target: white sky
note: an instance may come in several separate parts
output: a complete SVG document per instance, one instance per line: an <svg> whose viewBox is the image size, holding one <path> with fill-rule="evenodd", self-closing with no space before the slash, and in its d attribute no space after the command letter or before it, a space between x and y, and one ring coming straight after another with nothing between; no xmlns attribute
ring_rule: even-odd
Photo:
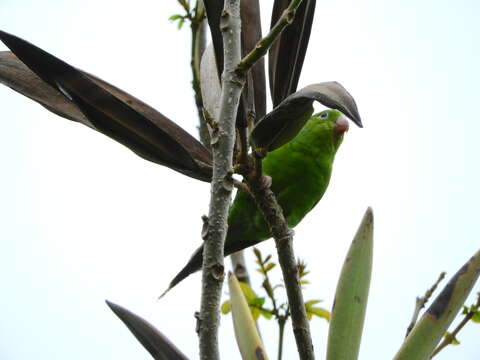
<svg viewBox="0 0 480 360"><path fill-rule="evenodd" d="M296 230L296 253L310 265L310 284L305 293L306 299L321 298L330 309L341 264L366 206L374 207L376 222L374 273L361 353L361 359L389 359L397 352L413 310L414 300L432 284L442 270L451 277L479 247L478 205L480 201L478 161L480 54L478 43L480 2L472 0L446 1L408 0L400 2L339 0L318 2L316 16L300 86L337 79L354 95L366 128L351 128L338 154L331 185L324 199ZM0 242L0 281L3 291L0 301L0 359L145 359L149 356L104 304L107 298L147 318L192 359L198 356L193 314L199 307L199 274L190 277L159 302L155 300L200 242L201 215L208 211L209 186L143 160L122 146L88 128L53 115L35 103L5 87L0 87L1 120L0 145ZM190 84L188 29L179 31L166 18L181 11L176 1L119 1L1 0L0 5L0 28L30 41L71 64L103 78L147 102L196 136L196 114ZM445 350L437 359L479 359L480 326L471 323L460 335L462 345ZM223 317L220 334L223 358L238 359L230 317ZM318 359L324 358L327 324L315 318L311 324ZM276 324L260 320L269 358L276 358ZM297 358L290 326L287 332L285 359ZM272 240L260 246L265 253L275 252ZM264 1L264 15L270 11L271 1Z"/></svg>

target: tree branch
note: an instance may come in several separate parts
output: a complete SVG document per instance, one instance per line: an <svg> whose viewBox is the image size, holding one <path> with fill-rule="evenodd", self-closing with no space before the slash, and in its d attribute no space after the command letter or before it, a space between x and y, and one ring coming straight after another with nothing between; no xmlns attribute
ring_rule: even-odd
<svg viewBox="0 0 480 360"><path fill-rule="evenodd" d="M289 228L281 208L272 192L267 185L268 181L262 174L262 160L254 154L254 167L252 173L250 168L243 174L246 178L254 198L268 225L276 242L277 252L285 283L292 319L292 324L300 359L314 359L313 347L308 320L306 314L301 288L298 276L298 271L293 248L293 231ZM235 70L236 74L244 76L259 59L266 54L268 50L287 25L292 23L297 9L303 0L292 0L287 8L268 34L258 42L254 49L241 60ZM246 153L244 147L240 151ZM248 164L244 163L245 167L248 168Z"/></svg>
<svg viewBox="0 0 480 360"><path fill-rule="evenodd" d="M201 310L199 327L200 355L201 360L219 360L218 341L219 307L224 275L224 247L227 225L227 217L233 186L233 181L231 177L233 150L235 139L235 120L240 97L245 80L233 71L241 58L240 26L240 11L239 0L226 0L220 26L223 33L224 51L224 71L222 77L222 93L220 101L220 111L218 121L218 138L212 145L212 152L214 165L211 186L211 195L207 234L204 246L203 261Z"/></svg>
<svg viewBox="0 0 480 360"><path fill-rule="evenodd" d="M247 180L257 205L264 217L268 225L275 240L279 261L282 271L288 298L290 311L292 319L292 324L299 354L301 360L314 359L314 354L309 325L306 314L303 297L298 275L298 268L296 262L292 244L293 240L293 232L288 226L282 210L269 186L265 186L269 181L263 176L259 178L248 178Z"/></svg>
<svg viewBox="0 0 480 360"><path fill-rule="evenodd" d="M214 165L211 189L209 224L203 254L202 297L199 330L201 359L218 359L218 342L219 306L224 273L223 252L227 223L227 216L233 185L231 176L233 149L235 138L235 120L242 89L244 85L247 72L265 54L284 28L292 22L296 11L302 0L293 0L268 35L259 42L253 51L240 62L241 53L240 28L240 11L239 0L226 0L220 26L223 33L224 57L224 71L222 77L222 90L220 112L218 122L218 137L212 141L212 149ZM293 232L290 230L272 191L266 186L265 177L261 176L261 159L256 169L251 177L247 176L247 180L256 202L268 224L275 240L288 296L293 328L300 359L314 359L313 347L301 289L298 277L298 271L292 246Z"/></svg>

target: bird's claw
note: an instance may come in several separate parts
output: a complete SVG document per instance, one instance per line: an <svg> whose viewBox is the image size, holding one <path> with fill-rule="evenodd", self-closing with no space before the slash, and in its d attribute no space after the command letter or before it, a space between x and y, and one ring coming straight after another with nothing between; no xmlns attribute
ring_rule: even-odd
<svg viewBox="0 0 480 360"><path fill-rule="evenodd" d="M270 188L272 184L272 179L270 176L264 175L260 177L259 182L259 187L263 190Z"/></svg>

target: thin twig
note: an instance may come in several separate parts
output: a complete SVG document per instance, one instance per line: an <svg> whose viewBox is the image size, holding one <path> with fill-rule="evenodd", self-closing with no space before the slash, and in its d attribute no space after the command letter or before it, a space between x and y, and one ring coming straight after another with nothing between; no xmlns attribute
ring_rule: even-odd
<svg viewBox="0 0 480 360"><path fill-rule="evenodd" d="M261 257L260 252L257 253L259 254L257 257L258 263L262 272L264 276L264 280L262 285L267 295L270 299L272 303L273 309L272 313L273 313L278 320L280 317L279 309L277 306L276 300L274 294L274 290L272 286L269 278L267 268L266 270L265 263L269 262L267 260L268 256L264 261Z"/></svg>
<svg viewBox="0 0 480 360"><path fill-rule="evenodd" d="M248 127L243 127L239 129L238 128L239 133L239 137L240 149L238 158L238 162L243 165L247 165L248 161Z"/></svg>
<svg viewBox="0 0 480 360"><path fill-rule="evenodd" d="M445 336L443 340L435 349L430 357L430 360L447 346L452 343L453 339L455 339L457 335L460 331L471 319L475 314L475 311L470 310L467 313L459 324L452 332L449 336ZM476 309L480 308L480 294L474 306Z"/></svg>
<svg viewBox="0 0 480 360"><path fill-rule="evenodd" d="M420 312L420 311L426 304L437 287L440 282L445 278L446 273L442 272L439 276L437 280L431 288L427 290L423 297L416 297L416 302L413 315L410 323L407 329L405 337L407 337L415 325L418 319Z"/></svg>
<svg viewBox="0 0 480 360"><path fill-rule="evenodd" d="M218 341L219 307L224 276L224 266L223 255L227 224L227 215L230 203L233 186L231 175L233 152L235 137L235 121L240 97L244 82L234 71L236 65L240 59L241 54L240 43L240 0L226 0L224 6L220 25L223 33L224 51L224 70L222 78L222 94L220 100L220 111L218 121L218 140L212 143L213 167L207 236L204 243L202 281L202 293L199 332L200 348L200 359L205 360L219 360Z"/></svg>
<svg viewBox="0 0 480 360"><path fill-rule="evenodd" d="M268 257L264 260L261 256L261 252L257 252L257 257L258 263L262 272L264 276L264 280L262 285L272 303L273 309L271 312L275 317L277 321L279 327L278 350L278 354L277 359L282 360L283 346L284 330L286 322L289 316L289 312L288 310L283 314L280 313L280 309L277 305L274 293L274 290L272 286L268 275L268 271L265 265L268 263Z"/></svg>
<svg viewBox="0 0 480 360"><path fill-rule="evenodd" d="M201 142L210 150L210 138L207 126L203 116L203 101L200 84L200 68L201 58L206 46L206 29L207 25L206 22L205 9L202 0L198 0L195 8L193 17L191 19L191 34L192 38L191 43L191 59L192 81L192 86L194 93L194 97L198 115L199 122L199 126L198 128Z"/></svg>

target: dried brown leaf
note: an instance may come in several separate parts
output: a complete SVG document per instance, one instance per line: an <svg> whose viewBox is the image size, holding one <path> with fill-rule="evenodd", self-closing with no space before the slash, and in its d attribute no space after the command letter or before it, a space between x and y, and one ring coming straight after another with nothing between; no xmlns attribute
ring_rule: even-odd
<svg viewBox="0 0 480 360"><path fill-rule="evenodd" d="M259 0L242 0L241 5L242 35L242 55L244 56L254 48L257 43L262 37L260 13ZM253 67L251 71L251 78L248 80L254 82L249 87L247 83L246 92L253 92L253 100L254 106L250 105L250 108L254 109L257 119L262 118L266 113L266 90L265 69L264 58L262 57ZM248 98L252 94L248 94Z"/></svg>
<svg viewBox="0 0 480 360"><path fill-rule="evenodd" d="M107 300L106 302L109 307L127 327L135 337L152 356L155 360L188 360L188 358L173 344L169 341L169 339L148 322L139 316L120 306Z"/></svg>
<svg viewBox="0 0 480 360"><path fill-rule="evenodd" d="M308 45L315 11L316 0L303 0L296 12L293 22L286 28L275 42L269 52L269 76L270 90L274 108L288 96L296 91ZM273 27L290 3L290 0L275 0L272 12L271 27Z"/></svg>
<svg viewBox="0 0 480 360"><path fill-rule="evenodd" d="M37 101L58 115L80 122L97 130L123 144L145 159L171 168L189 176L205 181L211 181L211 155L203 145L180 127L159 112L129 94L94 76L77 69L39 48L13 35L0 31L0 38L13 52L26 67L21 65L13 56L3 53L2 62L4 71L0 73L1 81L15 90Z"/></svg>

